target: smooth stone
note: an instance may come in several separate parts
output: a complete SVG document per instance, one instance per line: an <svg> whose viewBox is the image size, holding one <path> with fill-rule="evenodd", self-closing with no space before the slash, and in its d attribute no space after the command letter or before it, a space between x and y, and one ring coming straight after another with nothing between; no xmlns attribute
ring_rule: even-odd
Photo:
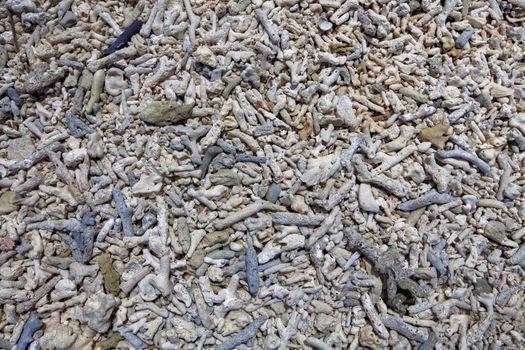
<svg viewBox="0 0 525 350"><path fill-rule="evenodd" d="M278 183L272 183L269 187L267 193L266 191L265 199L270 202L272 203L276 203L279 198L279 196L281 192L281 185Z"/></svg>
<svg viewBox="0 0 525 350"><path fill-rule="evenodd" d="M227 242L230 237L234 234L234 230L230 228L220 231L216 231L206 234L203 238L199 245L200 248L203 248L213 246L217 244Z"/></svg>
<svg viewBox="0 0 525 350"><path fill-rule="evenodd" d="M25 136L15 139L10 139L7 149L7 158L11 160L21 161L21 160L25 159L30 155L36 151L35 147L32 140L30 136Z"/></svg>
<svg viewBox="0 0 525 350"><path fill-rule="evenodd" d="M312 305L315 309L316 314L317 313L321 313L330 314L333 312L333 308L331 306L324 302L319 300L314 300L312 301Z"/></svg>
<svg viewBox="0 0 525 350"><path fill-rule="evenodd" d="M188 265L194 269L196 269L202 265L204 261L204 256L205 258L206 252L202 249L197 249L192 255L189 262L188 261Z"/></svg>
<svg viewBox="0 0 525 350"><path fill-rule="evenodd" d="M346 307L350 307L354 306L361 305L361 304L360 300L353 298L347 298L343 300L343 305Z"/></svg>
<svg viewBox="0 0 525 350"><path fill-rule="evenodd" d="M212 259L229 259L233 258L236 254L234 251L228 250L217 250L207 253L207 257L208 257Z"/></svg>
<svg viewBox="0 0 525 350"><path fill-rule="evenodd" d="M5 191L0 197L0 215L6 215L14 211L18 210L19 206L16 203L18 199L18 195L14 192L10 191Z"/></svg>
<svg viewBox="0 0 525 350"><path fill-rule="evenodd" d="M491 240L497 243L502 243L506 238L506 228L504 224L502 222L498 221L489 221L484 227L482 235Z"/></svg>
<svg viewBox="0 0 525 350"><path fill-rule="evenodd" d="M474 293L478 295L484 294L488 294L492 293L492 288L486 278L482 277L482 278L477 279L474 286Z"/></svg>
<svg viewBox="0 0 525 350"><path fill-rule="evenodd" d="M234 186L240 185L241 181L240 177L237 173L230 169L219 169L218 171L210 175L210 180L213 185L217 185Z"/></svg>
<svg viewBox="0 0 525 350"><path fill-rule="evenodd" d="M75 13L71 11L67 11L64 15L60 21L60 24L66 28L74 26L77 23L78 19Z"/></svg>
<svg viewBox="0 0 525 350"><path fill-rule="evenodd" d="M139 118L148 123L159 126L163 126L177 123L177 122L192 118L193 104L186 104L180 105L173 101L153 101L140 113Z"/></svg>

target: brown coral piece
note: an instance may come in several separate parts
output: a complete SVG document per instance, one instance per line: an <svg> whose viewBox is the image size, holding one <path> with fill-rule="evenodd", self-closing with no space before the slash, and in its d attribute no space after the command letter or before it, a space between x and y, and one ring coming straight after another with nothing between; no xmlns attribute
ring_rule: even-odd
<svg viewBox="0 0 525 350"><path fill-rule="evenodd" d="M449 127L448 119L444 118L440 123L435 125L436 126L426 128L420 131L419 136L421 140L426 141L431 143L434 147L442 149L445 145L449 138L449 136L445 135Z"/></svg>

